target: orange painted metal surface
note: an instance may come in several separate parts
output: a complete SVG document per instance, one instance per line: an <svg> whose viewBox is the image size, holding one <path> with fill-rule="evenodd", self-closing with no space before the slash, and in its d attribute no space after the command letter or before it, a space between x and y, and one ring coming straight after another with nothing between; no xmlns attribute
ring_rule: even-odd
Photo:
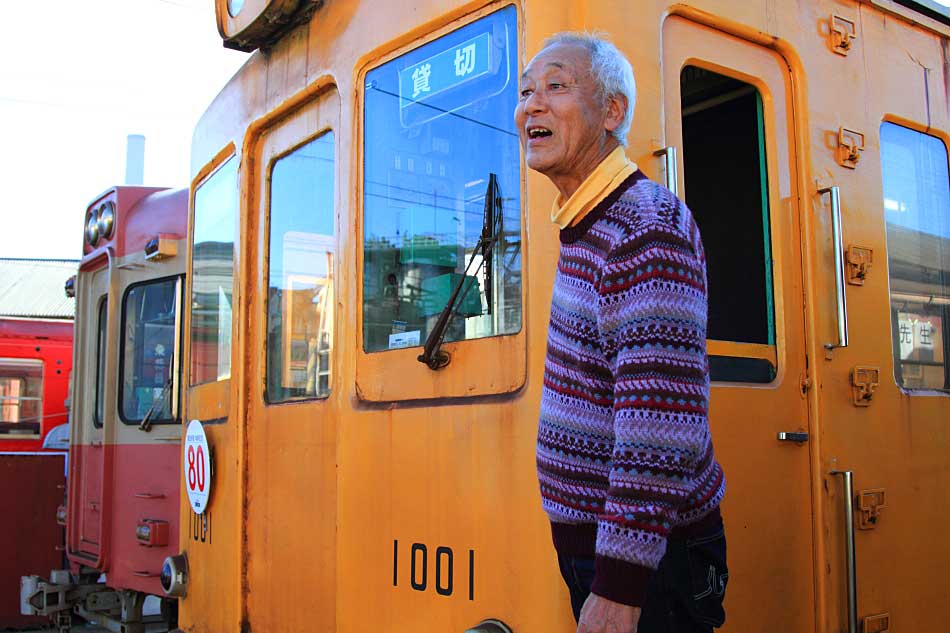
<svg viewBox="0 0 950 633"><path fill-rule="evenodd" d="M534 474L534 447L549 304L559 240L547 216L554 191L547 179L523 170L523 325L520 336L452 343L453 364L435 374L416 366L409 350L367 355L362 350L363 104L366 72L390 59L506 5L502 3L430 1L412 4L325 3L307 23L254 55L211 105L196 130L192 153L193 190L231 154L240 158L230 378L185 391L186 418L204 420L215 461L214 495L209 508L213 539L183 530L180 545L189 558L188 595L179 602L183 631L462 631L487 617L498 617L519 632L574 630L565 591L560 580ZM950 550L940 530L950 519L949 396L904 391L895 384L880 155L879 124L890 120L948 141L950 110L944 79L947 30L889 2L697 0L688 4L541 2L516 3L521 66L552 32L576 29L603 30L626 52L636 71L639 98L627 154L651 177L662 182L665 174L655 151L681 142L679 70L689 64L750 83L762 95L775 292L775 343L749 347L713 340L712 352L775 360L778 374L767 384L714 383L710 418L715 444L729 482L723 509L731 552L726 631L773 630L831 633L847 629L848 610L841 471L853 472L858 491L885 489L887 503L873 529L855 533L857 620L887 614L903 630L937 630ZM329 127L336 140L333 389L328 399L270 405L264 399L268 277L269 170L275 157ZM827 350L838 330L829 202L818 191L834 185L841 191L844 243L873 249L876 262L862 285L844 290L851 314L849 347ZM881 383L868 407L854 407L850 377L855 366L879 366ZM836 138L842 127L863 132L866 144L854 169L840 165ZM846 55L835 53L830 20L834 14L857 25ZM807 443L782 442L779 433L807 433ZM197 521L183 497L182 525Z"/></svg>

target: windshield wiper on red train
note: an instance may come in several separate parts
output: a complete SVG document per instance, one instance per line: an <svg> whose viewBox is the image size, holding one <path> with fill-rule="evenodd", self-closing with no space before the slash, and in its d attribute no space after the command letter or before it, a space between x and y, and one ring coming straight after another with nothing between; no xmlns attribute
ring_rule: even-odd
<svg viewBox="0 0 950 633"><path fill-rule="evenodd" d="M476 255L481 255L475 275L485 267L485 277L484 282L488 314L492 313L492 300L493 248L502 234L501 227L503 219L501 197L496 174L490 173L484 201L483 226L480 238L472 252L463 274L454 288L446 305L426 339L423 352L417 359L433 370L441 369L450 363L452 356L441 348L447 328L470 289L478 284L469 276L469 271L476 260Z"/></svg>

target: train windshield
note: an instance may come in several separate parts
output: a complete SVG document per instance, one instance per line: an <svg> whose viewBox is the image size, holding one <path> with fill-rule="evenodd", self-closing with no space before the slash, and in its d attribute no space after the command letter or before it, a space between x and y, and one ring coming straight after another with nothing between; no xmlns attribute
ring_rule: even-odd
<svg viewBox="0 0 950 633"><path fill-rule="evenodd" d="M464 288L444 336L447 342L516 333L521 328L521 219L519 142L512 115L517 101L517 35L515 9L509 6L402 55L368 72L365 85L363 324L363 349L370 352L422 345L457 286ZM499 237L488 259L477 262L464 273L472 258L481 258L478 247L489 212L484 201L493 174L502 200Z"/></svg>
<svg viewBox="0 0 950 633"><path fill-rule="evenodd" d="M194 385L224 380L230 378L231 366L232 292L234 268L234 247L238 206L237 160L233 156L196 189L194 203L192 267L190 382Z"/></svg>
<svg viewBox="0 0 950 633"><path fill-rule="evenodd" d="M41 410L43 379L43 361L34 359L1 358L0 363L0 436L31 436L40 434Z"/></svg>
<svg viewBox="0 0 950 633"><path fill-rule="evenodd" d="M895 375L898 385L908 389L950 390L950 364L946 361L950 344L950 210L950 195L947 151L942 141L935 137L885 121L881 127L881 151L883 176L884 212L886 224L891 307L891 319Z"/></svg>
<svg viewBox="0 0 950 633"><path fill-rule="evenodd" d="M122 376L119 395L121 417L124 422L141 422L144 418L153 423L173 421L176 414L172 406L178 354L176 334L179 320L179 308L180 282L178 277L135 285L128 290L123 306L123 327L124 337L121 350Z"/></svg>

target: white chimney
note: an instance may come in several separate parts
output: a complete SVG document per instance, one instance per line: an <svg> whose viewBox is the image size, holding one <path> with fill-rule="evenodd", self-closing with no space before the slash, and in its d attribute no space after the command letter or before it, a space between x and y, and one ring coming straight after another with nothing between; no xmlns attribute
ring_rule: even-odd
<svg viewBox="0 0 950 633"><path fill-rule="evenodd" d="M130 185L142 185L144 182L144 165L145 135L131 134L127 138L127 154L125 184Z"/></svg>

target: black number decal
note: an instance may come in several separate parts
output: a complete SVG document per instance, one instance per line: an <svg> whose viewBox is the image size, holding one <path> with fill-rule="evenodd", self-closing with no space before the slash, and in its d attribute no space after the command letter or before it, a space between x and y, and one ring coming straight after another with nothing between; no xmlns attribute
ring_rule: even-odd
<svg viewBox="0 0 950 633"><path fill-rule="evenodd" d="M427 586L427 549L424 544L414 543L412 547L411 558L411 584L413 589L419 591L425 591ZM417 582L417 552L422 554L421 568L422 578L421 582Z"/></svg>

